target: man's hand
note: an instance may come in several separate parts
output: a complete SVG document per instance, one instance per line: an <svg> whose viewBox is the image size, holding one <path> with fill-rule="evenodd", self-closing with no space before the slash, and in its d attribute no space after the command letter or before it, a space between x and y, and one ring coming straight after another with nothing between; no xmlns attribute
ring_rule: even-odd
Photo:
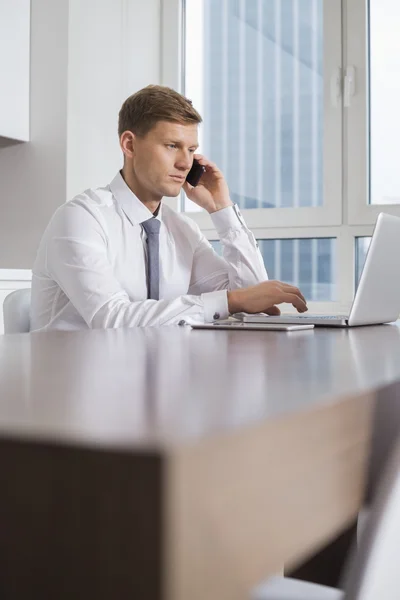
<svg viewBox="0 0 400 600"><path fill-rule="evenodd" d="M209 161L201 155L195 154L194 156L198 161L206 170L195 188L186 182L184 183L183 188L188 198L196 204L211 213L218 211L233 204L230 199L228 186L222 173L215 164Z"/></svg>
<svg viewBox="0 0 400 600"><path fill-rule="evenodd" d="M298 312L302 313L308 310L305 299L299 289L294 286L278 281L266 281L252 287L228 291L228 308L231 315L238 312L256 313L265 312L272 315L277 315L281 313L275 304L286 303L292 304L296 308Z"/></svg>

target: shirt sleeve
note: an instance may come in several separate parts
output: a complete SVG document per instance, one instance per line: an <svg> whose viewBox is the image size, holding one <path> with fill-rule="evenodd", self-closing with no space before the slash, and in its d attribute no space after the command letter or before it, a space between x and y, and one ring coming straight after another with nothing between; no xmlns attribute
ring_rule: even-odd
<svg viewBox="0 0 400 600"><path fill-rule="evenodd" d="M262 256L253 234L247 227L238 207L234 205L210 214L223 246L223 258L217 254L202 233L198 229L199 239L194 256L191 281L189 292L195 294L204 293L213 290L236 289L255 285L268 279ZM208 303L207 297L204 302Z"/></svg>
<svg viewBox="0 0 400 600"><path fill-rule="evenodd" d="M54 280L71 302L90 328L114 328L125 327L171 325L189 323L193 324L212 321L219 312L219 318L228 318L227 290L215 290L181 296L171 301L163 300L147 300L132 302L126 292L115 277L107 252L108 238L100 217L95 210L76 202L66 204L55 215L51 224L51 234L47 245L46 260L46 269L49 277Z"/></svg>

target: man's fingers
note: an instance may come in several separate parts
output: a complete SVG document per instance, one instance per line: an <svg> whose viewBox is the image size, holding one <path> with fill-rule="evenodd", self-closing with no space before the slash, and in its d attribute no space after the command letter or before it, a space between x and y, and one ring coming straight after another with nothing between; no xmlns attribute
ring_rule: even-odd
<svg viewBox="0 0 400 600"><path fill-rule="evenodd" d="M298 288L289 284L283 283L282 282L282 287L284 291L290 293L298 295L306 304L306 299Z"/></svg>
<svg viewBox="0 0 400 600"><path fill-rule="evenodd" d="M198 159L199 164L205 167L208 171L215 172L220 172L218 166L214 163L210 161L202 155L195 154L194 157L197 161Z"/></svg>
<svg viewBox="0 0 400 600"><path fill-rule="evenodd" d="M306 303L301 297L296 294L293 294L288 292L284 292L282 295L282 302L284 302L292 304L298 311L299 312L304 312L308 311Z"/></svg>
<svg viewBox="0 0 400 600"><path fill-rule="evenodd" d="M190 192L194 189L187 181L185 181L182 187L186 194L187 195L189 196Z"/></svg>
<svg viewBox="0 0 400 600"><path fill-rule="evenodd" d="M276 306L275 305L265 310L265 313L271 316L279 316L281 313L280 309Z"/></svg>

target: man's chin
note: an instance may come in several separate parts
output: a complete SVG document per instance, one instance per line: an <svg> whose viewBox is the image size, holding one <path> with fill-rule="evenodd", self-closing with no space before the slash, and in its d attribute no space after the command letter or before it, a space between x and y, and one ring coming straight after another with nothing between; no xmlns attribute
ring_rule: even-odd
<svg viewBox="0 0 400 600"><path fill-rule="evenodd" d="M177 183L173 183L171 184L165 185L162 190L162 195L165 197L176 197L180 194L183 184Z"/></svg>

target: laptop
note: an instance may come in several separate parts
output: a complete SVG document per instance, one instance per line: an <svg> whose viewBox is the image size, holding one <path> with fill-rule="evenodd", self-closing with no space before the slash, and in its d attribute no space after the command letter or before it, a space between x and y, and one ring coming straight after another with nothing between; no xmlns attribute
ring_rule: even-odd
<svg viewBox="0 0 400 600"><path fill-rule="evenodd" d="M243 322L254 323L277 323L288 324L311 323L316 326L333 327L347 327L388 323L398 320L400 312L400 217L393 216L383 213L379 213L355 297L349 315L315 315L303 314L299 315L285 314L278 316L269 316L265 314L257 314L238 313L233 316Z"/></svg>

